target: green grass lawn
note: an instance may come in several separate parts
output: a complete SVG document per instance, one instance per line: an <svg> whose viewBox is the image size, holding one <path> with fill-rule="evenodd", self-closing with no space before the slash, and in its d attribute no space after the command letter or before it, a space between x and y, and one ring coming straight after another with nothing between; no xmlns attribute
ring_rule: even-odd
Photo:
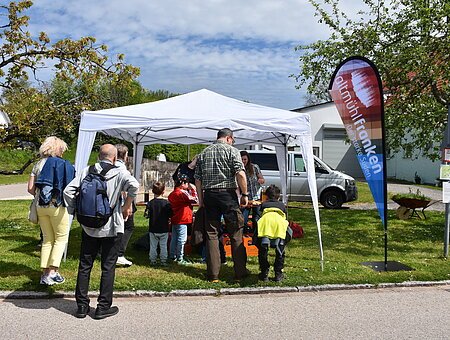
<svg viewBox="0 0 450 340"><path fill-rule="evenodd" d="M450 262L443 258L443 241L444 213L427 211L427 220L414 219L403 221L396 219L394 210L389 212L389 260L401 262L415 269L411 271L378 273L359 263L367 261L384 261L383 230L376 210L360 211L346 209L338 210L329 210L321 209L322 233L325 260L322 272L319 257L318 238L312 208L292 208L289 212L290 218L300 223L305 230L305 238L293 240L287 247L285 268L286 278L281 284L285 286L310 285L333 283L366 283L397 282L421 280L450 280ZM29 223L26 219L29 201L0 201L0 290L26 290L47 291L60 290L73 291L75 287L81 231L78 223L74 222L70 236L67 261L62 263L61 272L66 278L66 282L60 286L47 288L38 284L40 275L39 260L39 250L36 246L39 238L39 228ZM139 208L136 214L136 229L126 254L135 264L128 268L117 268L115 290L144 290L167 291L177 289L189 289L245 286L250 287L276 285L272 282L266 283L257 282L258 265L256 257L248 257L248 267L253 274L239 285L232 281L233 273L231 260L221 269L221 284L212 284L205 281L206 266L199 263L184 267L173 264L166 268L153 268L149 266L148 256L146 252L134 249L132 242L146 233L146 221L143 217L143 209ZM99 288L100 268L97 260L91 278L91 291ZM273 257L269 260L273 263Z"/></svg>

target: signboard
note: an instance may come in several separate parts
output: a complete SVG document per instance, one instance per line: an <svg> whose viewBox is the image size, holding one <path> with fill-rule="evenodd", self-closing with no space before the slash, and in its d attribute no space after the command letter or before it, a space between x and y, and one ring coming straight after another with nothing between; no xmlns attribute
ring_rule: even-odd
<svg viewBox="0 0 450 340"><path fill-rule="evenodd" d="M450 165L442 165L444 164L440 165L440 179L443 180L450 180Z"/></svg>
<svg viewBox="0 0 450 340"><path fill-rule="evenodd" d="M450 148L445 148L444 151L444 162L450 162Z"/></svg>
<svg viewBox="0 0 450 340"><path fill-rule="evenodd" d="M443 203L450 203L450 182L443 182Z"/></svg>

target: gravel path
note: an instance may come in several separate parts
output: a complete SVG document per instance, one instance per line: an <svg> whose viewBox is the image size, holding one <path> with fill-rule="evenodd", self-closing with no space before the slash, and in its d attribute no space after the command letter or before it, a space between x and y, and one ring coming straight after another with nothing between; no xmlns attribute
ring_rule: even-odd
<svg viewBox="0 0 450 340"><path fill-rule="evenodd" d="M411 190L414 194L418 188L422 194L429 197L433 200L431 205L424 210L445 211L445 205L442 201L442 189L438 190L434 189L426 188L419 186L412 185L406 184L394 184L388 183L387 189L389 193L409 193ZM354 204L346 204L345 207L358 210L376 209L375 203L356 203ZM396 210L400 206L392 200L388 200L388 209Z"/></svg>

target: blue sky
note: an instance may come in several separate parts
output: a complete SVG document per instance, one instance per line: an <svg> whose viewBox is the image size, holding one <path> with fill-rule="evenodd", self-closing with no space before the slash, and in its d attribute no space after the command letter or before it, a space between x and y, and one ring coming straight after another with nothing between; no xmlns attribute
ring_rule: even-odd
<svg viewBox="0 0 450 340"><path fill-rule="evenodd" d="M187 1L173 0L158 1L152 0L69 0L65 1L37 0L28 13L31 17L30 30L34 34L44 30L53 41L67 37L74 39L89 35L94 36L98 43L106 43L112 56L124 52L127 62L142 69L139 80L145 88L152 90L162 89L177 93L184 93L204 88L232 97L254 103L286 109L301 107L304 102L305 91L295 89L296 81L288 76L299 72L298 54L294 50L295 46L326 38L329 33L325 26L318 24L312 6L305 0L191 0Z"/></svg>

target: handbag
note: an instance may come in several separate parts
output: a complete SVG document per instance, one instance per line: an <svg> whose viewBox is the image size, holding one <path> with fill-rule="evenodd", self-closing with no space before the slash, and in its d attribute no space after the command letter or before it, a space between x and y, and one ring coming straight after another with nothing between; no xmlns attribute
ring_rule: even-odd
<svg viewBox="0 0 450 340"><path fill-rule="evenodd" d="M31 203L29 208L28 219L28 220L34 224L38 224L37 206L36 197L31 201Z"/></svg>
<svg viewBox="0 0 450 340"><path fill-rule="evenodd" d="M204 207L200 207L195 214L195 215L190 241L191 246L197 246L201 244L205 240L205 236L204 236L206 228L206 211Z"/></svg>

